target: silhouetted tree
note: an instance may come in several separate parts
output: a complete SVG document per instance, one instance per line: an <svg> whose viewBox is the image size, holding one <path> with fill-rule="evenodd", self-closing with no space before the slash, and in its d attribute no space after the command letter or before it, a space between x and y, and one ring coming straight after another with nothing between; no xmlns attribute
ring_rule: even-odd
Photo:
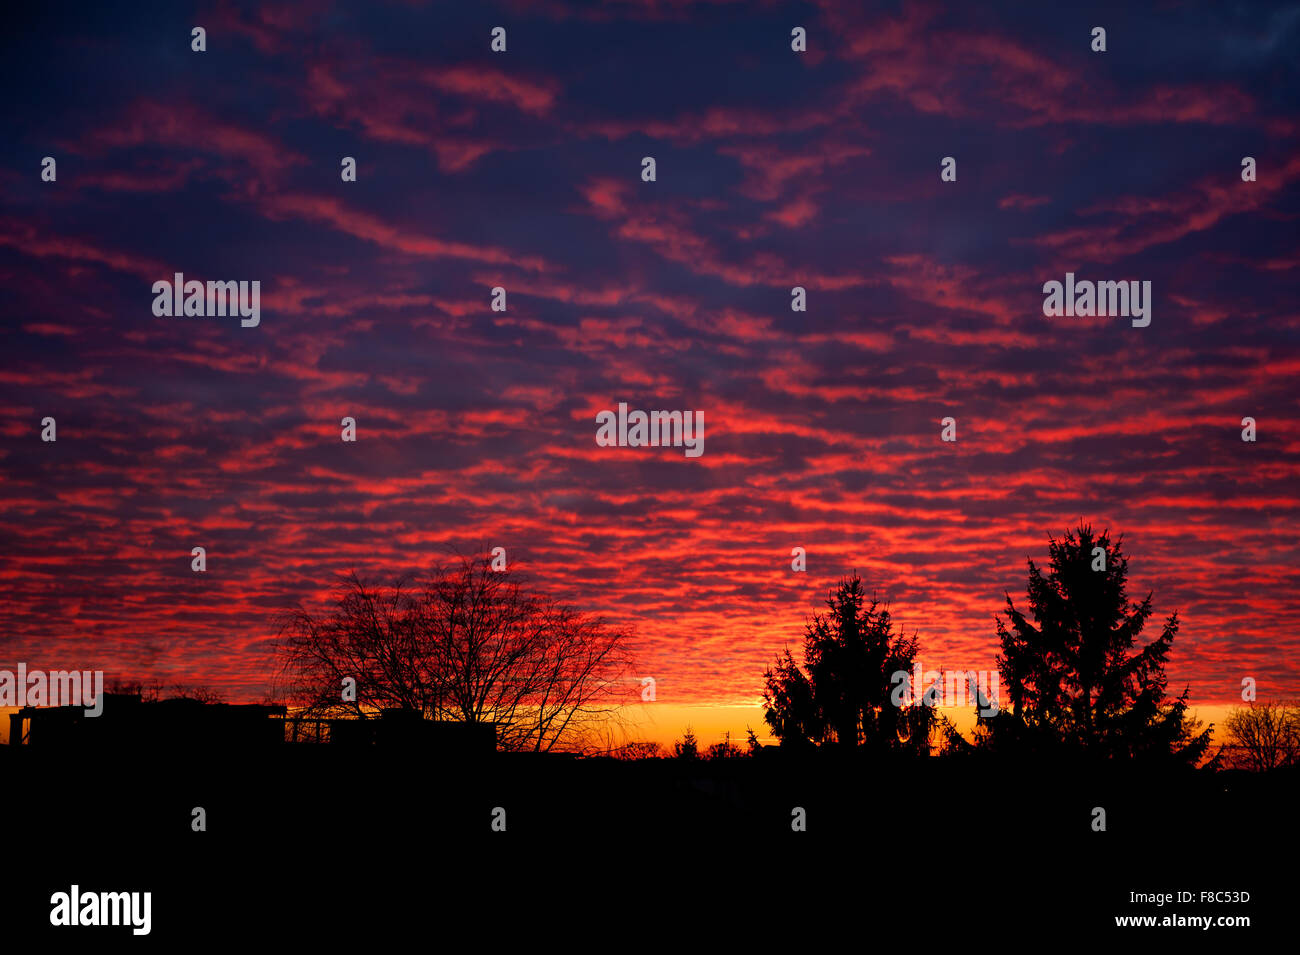
<svg viewBox="0 0 1300 955"><path fill-rule="evenodd" d="M283 630L281 677L291 699L312 713L370 716L382 708L413 709L435 719L496 723L502 749L543 751L582 748L589 730L614 717L627 690L623 678L629 666L625 634L553 600L528 592L513 570L493 571L490 556L478 555L435 567L426 577L398 580L392 586L372 586L353 573L341 579L332 611L316 615L300 606L288 615ZM344 680L355 680L355 700L343 699Z"/></svg>
<svg viewBox="0 0 1300 955"><path fill-rule="evenodd" d="M160 680L153 680L147 683L139 680L114 680L107 686L107 692L112 694L131 695L139 696L143 702L156 702L166 698L166 686Z"/></svg>
<svg viewBox="0 0 1300 955"><path fill-rule="evenodd" d="M1300 707L1293 703L1259 701L1248 706L1233 709L1225 720L1228 744L1220 750L1222 765L1228 768L1238 768L1261 772L1284 766L1300 764Z"/></svg>
<svg viewBox="0 0 1300 955"><path fill-rule="evenodd" d="M224 693L205 684L194 685L179 683L171 684L170 688L157 679L149 682L115 680L106 689L110 694L138 695L143 702L156 702L166 699L192 700L207 704L224 702L225 698Z"/></svg>
<svg viewBox="0 0 1300 955"><path fill-rule="evenodd" d="M1118 538L1112 543L1107 533L1094 537L1090 527L1083 525L1060 540L1049 537L1050 569L1045 577L1030 559L1027 600L1033 623L1007 598L1008 628L1000 617L996 624L1002 650L998 660L1009 708L1004 705L994 717L980 717L982 744L996 747L1073 748L1108 757L1160 757L1195 764L1205 752L1211 734L1186 714L1188 691L1167 702L1164 666L1179 624L1176 612L1169 617L1158 639L1139 649L1136 641L1152 612L1151 593L1140 603L1130 603L1127 593L1128 562Z"/></svg>
<svg viewBox="0 0 1300 955"><path fill-rule="evenodd" d="M665 754L664 748L660 743L651 741L630 741L609 750L609 755L616 759L630 761L664 758Z"/></svg>
<svg viewBox="0 0 1300 955"><path fill-rule="evenodd" d="M891 698L893 673L911 670L919 646L916 638L893 634L890 613L873 598L868 603L860 577L855 574L842 581L827 599L828 614L815 614L806 629L802 668L797 664L787 648L765 674L765 720L784 747L804 747L835 743L845 747L920 753L927 753L935 709L914 702L897 707Z"/></svg>
<svg viewBox="0 0 1300 955"><path fill-rule="evenodd" d="M712 760L742 758L748 754L732 741L728 730L724 735L724 740L711 745L706 752L705 758Z"/></svg>
<svg viewBox="0 0 1300 955"><path fill-rule="evenodd" d="M205 684L194 685L182 684L173 684L172 689L172 698L198 701L206 704L221 703L225 701L225 696L222 690L212 688Z"/></svg>
<svg viewBox="0 0 1300 955"><path fill-rule="evenodd" d="M673 754L674 758L693 760L699 757L697 740L690 726L688 726L682 740L673 743Z"/></svg>

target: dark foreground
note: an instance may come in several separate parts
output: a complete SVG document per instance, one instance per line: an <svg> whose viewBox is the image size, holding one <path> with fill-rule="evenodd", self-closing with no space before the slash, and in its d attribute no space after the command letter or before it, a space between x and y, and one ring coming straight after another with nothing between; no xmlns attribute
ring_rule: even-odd
<svg viewBox="0 0 1300 955"><path fill-rule="evenodd" d="M1147 774L1112 769L942 761L890 765L787 759L772 751L753 759L689 763L664 759L634 763L507 755L452 761L375 749L352 751L303 745L248 752L112 753L0 748L0 788L7 880L0 904L0 928L11 945L34 933L59 950L248 942L293 950L305 945L441 948L551 943L588 950L650 945L694 951L744 936L805 937L808 947L824 947L828 931L855 949L973 949L1050 950L1089 935L1132 935L1132 945L1232 949L1295 927L1298 774ZM51 895L75 884L86 891L151 891L151 932L138 938L128 927L52 927ZM1116 927L1115 916L1249 916L1251 927ZM1249 893L1249 901L1216 901L1202 892ZM1134 903L1132 893L1171 896L1163 905ZM193 808L206 809L206 832L192 831ZM1106 809L1106 832L1092 830L1095 807ZM806 813L806 832L791 831L796 806ZM504 809L505 831L492 830L496 808Z"/></svg>

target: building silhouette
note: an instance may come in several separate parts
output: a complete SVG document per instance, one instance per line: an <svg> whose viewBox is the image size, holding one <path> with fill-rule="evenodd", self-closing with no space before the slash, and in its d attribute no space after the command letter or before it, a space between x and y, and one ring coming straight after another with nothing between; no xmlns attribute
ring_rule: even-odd
<svg viewBox="0 0 1300 955"><path fill-rule="evenodd" d="M89 718L83 706L25 707L10 715L10 745L49 749L93 748L101 751L176 748L245 749L316 743L348 748L367 747L435 751L441 754L477 755L496 751L496 724L428 720L415 710L385 709L369 718L321 718L291 715L284 705L211 703L181 698L147 701L138 693L104 693L102 714Z"/></svg>

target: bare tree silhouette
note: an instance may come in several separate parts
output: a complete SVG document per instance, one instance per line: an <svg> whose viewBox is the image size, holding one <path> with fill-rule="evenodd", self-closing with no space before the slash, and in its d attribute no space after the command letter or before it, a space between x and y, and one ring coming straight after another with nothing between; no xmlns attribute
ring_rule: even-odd
<svg viewBox="0 0 1300 955"><path fill-rule="evenodd" d="M1292 702L1258 701L1249 706L1232 709L1224 723L1229 742L1220 749L1221 764L1227 768L1240 768L1261 772L1283 766L1291 766L1300 763L1300 706Z"/></svg>
<svg viewBox="0 0 1300 955"><path fill-rule="evenodd" d="M630 666L626 633L557 601L530 592L514 570L493 570L490 556L476 555L434 567L426 577L399 579L387 586L370 584L354 573L341 578L332 610L315 615L300 605L287 615L282 628L280 682L291 700L314 715L346 714L366 718L385 708L416 710L427 718L497 724L498 744L505 750L584 749L590 731L616 716L630 690L625 676ZM355 692L345 699L345 681L355 681Z"/></svg>

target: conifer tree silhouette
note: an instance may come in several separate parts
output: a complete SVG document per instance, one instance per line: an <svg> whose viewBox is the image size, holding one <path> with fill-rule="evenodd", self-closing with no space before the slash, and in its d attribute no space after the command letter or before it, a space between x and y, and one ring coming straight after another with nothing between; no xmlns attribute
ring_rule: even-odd
<svg viewBox="0 0 1300 955"><path fill-rule="evenodd" d="M1001 650L998 661L1008 703L994 717L980 717L982 743L999 748L1082 750L1109 758L1162 758L1190 764L1198 762L1208 746L1210 731L1186 715L1188 690L1172 701L1166 699L1165 664L1179 624L1176 611L1168 618L1158 639L1142 647L1137 640L1153 612L1150 592L1140 603L1130 602L1127 591L1128 562L1118 537L1113 543L1106 531L1094 537L1091 527L1083 524L1060 540L1049 537L1049 569L1045 576L1030 559L1027 598L1033 622L1007 597L1007 622L996 621Z"/></svg>
<svg viewBox="0 0 1300 955"><path fill-rule="evenodd" d="M843 747L919 753L928 752L930 732L935 720L935 708L914 703L897 707L892 700L893 674L911 669L920 645L915 637L895 636L889 611L875 599L867 600L860 577L855 574L841 581L827 599L828 614L816 614L807 626L802 669L786 649L765 675L765 719L783 747L798 748L834 743Z"/></svg>

